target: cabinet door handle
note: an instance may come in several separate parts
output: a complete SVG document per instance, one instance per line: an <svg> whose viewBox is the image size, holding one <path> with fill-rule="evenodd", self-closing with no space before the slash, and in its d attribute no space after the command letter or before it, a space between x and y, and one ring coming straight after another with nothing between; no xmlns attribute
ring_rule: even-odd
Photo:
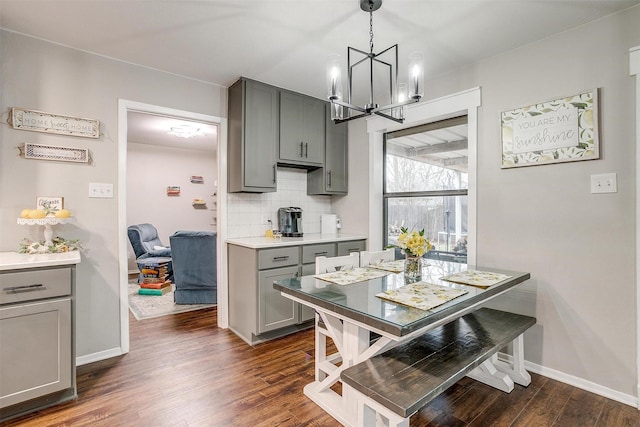
<svg viewBox="0 0 640 427"><path fill-rule="evenodd" d="M274 164L273 167L273 183L276 184L276 164Z"/></svg>
<svg viewBox="0 0 640 427"><path fill-rule="evenodd" d="M286 260L290 257L288 256L279 256L277 257L273 257L273 261L281 261Z"/></svg>
<svg viewBox="0 0 640 427"><path fill-rule="evenodd" d="M331 187L332 179L332 173L330 170L327 172L328 176L328 187Z"/></svg>
<svg viewBox="0 0 640 427"><path fill-rule="evenodd" d="M300 156L301 158L304 157L303 154L303 148L304 142L300 142Z"/></svg>
<svg viewBox="0 0 640 427"><path fill-rule="evenodd" d="M39 289L44 287L44 285L42 284L33 284L31 285L25 285L19 286L7 287L3 289L6 292L17 292L26 291L39 290Z"/></svg>
<svg viewBox="0 0 640 427"><path fill-rule="evenodd" d="M305 156L303 157L308 158L308 143L303 144L305 145Z"/></svg>
<svg viewBox="0 0 640 427"><path fill-rule="evenodd" d="M315 254L315 256L327 255L328 252L326 251L322 251L324 252L317 252L313 253Z"/></svg>

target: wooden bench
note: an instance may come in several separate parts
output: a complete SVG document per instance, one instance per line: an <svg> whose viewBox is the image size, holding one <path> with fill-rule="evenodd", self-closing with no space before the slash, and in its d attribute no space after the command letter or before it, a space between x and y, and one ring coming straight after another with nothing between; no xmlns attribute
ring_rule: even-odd
<svg viewBox="0 0 640 427"><path fill-rule="evenodd" d="M530 382L530 375L524 370L523 345L522 334L536 323L536 318L486 308L482 308L455 321L437 328L409 342L398 346L342 371L343 393L354 393L357 397L358 405L357 426L384 425L381 416L385 418L389 426L408 427L410 416L449 387L466 375L508 392L512 391L514 382L527 386ZM512 363L497 361L497 352L513 342ZM375 420L367 418L372 416L371 411L366 411L365 406L374 412Z"/></svg>

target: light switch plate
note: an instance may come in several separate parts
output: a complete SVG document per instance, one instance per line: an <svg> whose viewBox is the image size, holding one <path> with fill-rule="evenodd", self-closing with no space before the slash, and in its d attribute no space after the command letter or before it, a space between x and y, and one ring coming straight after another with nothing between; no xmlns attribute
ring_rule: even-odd
<svg viewBox="0 0 640 427"><path fill-rule="evenodd" d="M591 193L595 194L602 193L617 193L617 173L608 173L606 174L597 174L591 175Z"/></svg>
<svg viewBox="0 0 640 427"><path fill-rule="evenodd" d="M89 198L114 198L113 189L113 184L109 183L89 183Z"/></svg>

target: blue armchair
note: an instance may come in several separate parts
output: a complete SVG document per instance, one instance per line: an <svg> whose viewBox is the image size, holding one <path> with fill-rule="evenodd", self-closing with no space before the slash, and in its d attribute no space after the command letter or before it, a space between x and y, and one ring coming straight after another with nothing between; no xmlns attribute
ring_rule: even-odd
<svg viewBox="0 0 640 427"><path fill-rule="evenodd" d="M169 258L172 256L171 249L164 246L158 236L157 230L153 225L146 223L129 226L127 230L128 237L134 251L136 261L145 260L150 260L156 258ZM173 281L172 262L168 262L168 279Z"/></svg>
<svg viewBox="0 0 640 427"><path fill-rule="evenodd" d="M217 304L217 254L216 245L217 233L205 231L177 231L170 238L175 289L174 294L174 303L179 304Z"/></svg>
<svg viewBox="0 0 640 427"><path fill-rule="evenodd" d="M151 257L171 257L171 249L164 246L158 236L157 230L153 225L146 223L142 224L132 225L127 228L128 237L133 248L136 259L141 259Z"/></svg>

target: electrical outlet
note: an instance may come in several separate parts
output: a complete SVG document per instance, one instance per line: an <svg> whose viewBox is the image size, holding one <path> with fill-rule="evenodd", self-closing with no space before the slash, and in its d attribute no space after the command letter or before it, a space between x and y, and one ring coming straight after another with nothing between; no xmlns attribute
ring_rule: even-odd
<svg viewBox="0 0 640 427"><path fill-rule="evenodd" d="M608 173L606 174L597 174L591 175L591 194L608 193L617 193L617 173Z"/></svg>
<svg viewBox="0 0 640 427"><path fill-rule="evenodd" d="M109 183L89 183L89 198L114 198L113 189L113 184Z"/></svg>

